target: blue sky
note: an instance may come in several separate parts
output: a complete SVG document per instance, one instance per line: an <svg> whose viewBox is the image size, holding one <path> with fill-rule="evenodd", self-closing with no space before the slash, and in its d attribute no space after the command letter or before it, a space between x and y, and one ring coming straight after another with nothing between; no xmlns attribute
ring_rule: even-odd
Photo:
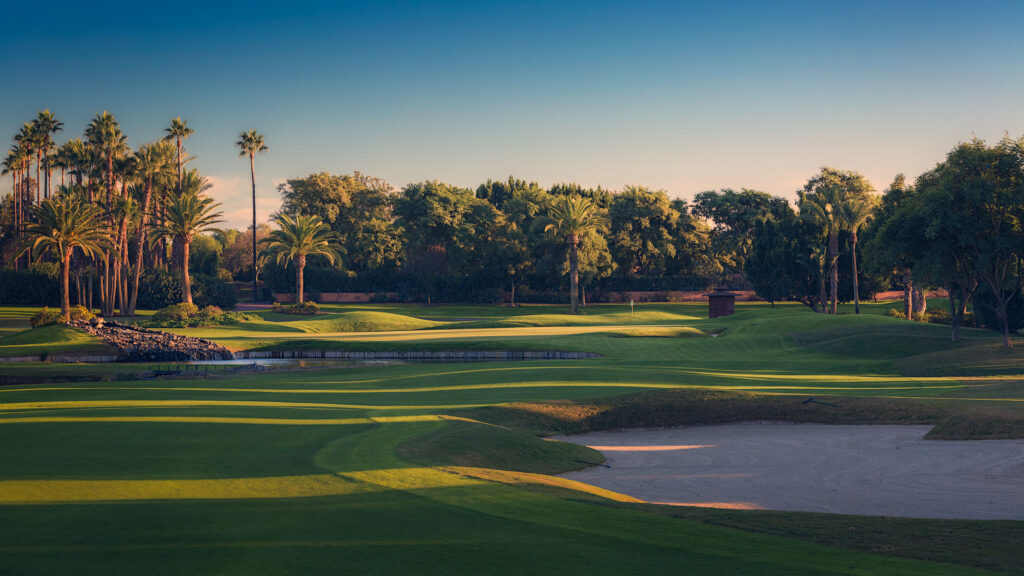
<svg viewBox="0 0 1024 576"><path fill-rule="evenodd" d="M20 3L7 7L0 49L0 134L8 138L40 109L51 108L66 125L58 139L79 135L93 114L107 109L118 117L133 146L158 138L171 117L182 115L196 131L187 144L198 168L216 183L214 195L223 202L231 224L239 226L246 220L248 165L232 148L239 132L252 127L265 134L270 150L256 161L261 218L276 206L275 183L315 171L362 172L384 178L394 186L434 178L465 186L511 174L547 185L564 181L615 188L640 183L686 199L705 189L751 187L788 197L823 164L861 171L881 190L899 171L913 177L932 166L960 140L1024 135L1024 2L589 2L477 2L167 3Z"/></svg>

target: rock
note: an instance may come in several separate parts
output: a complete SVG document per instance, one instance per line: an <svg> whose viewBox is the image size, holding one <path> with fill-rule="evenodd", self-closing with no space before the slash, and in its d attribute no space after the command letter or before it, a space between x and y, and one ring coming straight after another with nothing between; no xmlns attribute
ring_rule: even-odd
<svg viewBox="0 0 1024 576"><path fill-rule="evenodd" d="M221 360L234 358L232 353L224 347L211 341L199 338L173 334L165 332L112 322L93 324L89 322L78 321L68 324L99 338L109 345L117 349L119 361L177 361L200 360Z"/></svg>

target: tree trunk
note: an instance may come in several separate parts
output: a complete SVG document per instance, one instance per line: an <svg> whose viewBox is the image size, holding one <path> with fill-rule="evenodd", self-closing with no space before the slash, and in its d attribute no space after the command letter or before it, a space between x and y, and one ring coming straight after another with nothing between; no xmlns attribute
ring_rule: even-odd
<svg viewBox="0 0 1024 576"><path fill-rule="evenodd" d="M828 314L828 302L826 294L826 271L823 266L820 273L819 290L818 299L820 303L822 313Z"/></svg>
<svg viewBox="0 0 1024 576"><path fill-rule="evenodd" d="M960 328L962 320L961 310L957 305L953 290L951 286L947 286L948 297L951 317L951 327L952 331L951 340L953 342L957 342L959 338Z"/></svg>
<svg viewBox="0 0 1024 576"><path fill-rule="evenodd" d="M851 245L853 289L855 308L855 314L860 314L859 303L859 283L857 261L857 243L858 237L856 231L853 231L851 235Z"/></svg>
<svg viewBox="0 0 1024 576"><path fill-rule="evenodd" d="M251 181L252 185L252 259L253 281L253 303L257 302L257 292L256 269L257 252L256 247L257 243L256 236L256 194L254 170L254 154L250 152Z"/></svg>
<svg viewBox="0 0 1024 576"><path fill-rule="evenodd" d="M570 291L570 314L578 314L578 294L579 290L578 277L578 248L579 238L575 234L569 237Z"/></svg>
<svg viewBox="0 0 1024 576"><path fill-rule="evenodd" d="M830 233L829 244L829 266L830 288L830 300L831 312L833 315L837 314L838 298L838 231L833 229Z"/></svg>
<svg viewBox="0 0 1024 576"><path fill-rule="evenodd" d="M63 254L61 264L62 268L61 273L61 315L63 320L69 319L70 302L69 281L70 262L71 256L71 250L69 249Z"/></svg>
<svg viewBox="0 0 1024 576"><path fill-rule="evenodd" d="M904 293L904 314L908 320L912 320L914 314L913 291L913 282L911 274L909 270L905 270L902 275L903 279Z"/></svg>
<svg viewBox="0 0 1024 576"><path fill-rule="evenodd" d="M41 151L37 151L36 184L37 189L36 192L36 203L39 204L42 198L41 169L42 159Z"/></svg>
<svg viewBox="0 0 1024 576"><path fill-rule="evenodd" d="M913 302L915 315L922 316L927 312L927 300L922 290L915 286L912 297L913 297Z"/></svg>
<svg viewBox="0 0 1024 576"><path fill-rule="evenodd" d="M191 304L192 302L191 286L189 272L189 261L190 243L184 239L181 239L182 265L182 293L184 302ZM175 238L175 244L178 243L179 238Z"/></svg>
<svg viewBox="0 0 1024 576"><path fill-rule="evenodd" d="M296 302L300 303L300 304L304 302L304 276L305 256L300 256L295 259L296 273Z"/></svg>
<svg viewBox="0 0 1024 576"><path fill-rule="evenodd" d="M148 220L148 212L152 191L152 176L148 176L141 209L137 237L136 256L136 260L133 278L132 292L128 310L128 315L134 315L137 304L141 271L143 264L143 253L145 245L147 220Z"/></svg>
<svg viewBox="0 0 1024 576"><path fill-rule="evenodd" d="M510 307L516 307L515 294L515 282L514 277L511 282L510 305Z"/></svg>

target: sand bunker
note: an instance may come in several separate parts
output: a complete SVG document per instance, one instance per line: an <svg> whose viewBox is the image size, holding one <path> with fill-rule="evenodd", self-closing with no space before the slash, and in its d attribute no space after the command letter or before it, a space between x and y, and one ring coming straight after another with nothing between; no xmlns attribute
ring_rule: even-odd
<svg viewBox="0 0 1024 576"><path fill-rule="evenodd" d="M556 438L601 450L611 467L595 467L563 476L651 502L746 509L764 509L926 518L1024 519L1024 440L944 441L923 439L929 426L830 425L754 423L690 428L604 432Z"/></svg>

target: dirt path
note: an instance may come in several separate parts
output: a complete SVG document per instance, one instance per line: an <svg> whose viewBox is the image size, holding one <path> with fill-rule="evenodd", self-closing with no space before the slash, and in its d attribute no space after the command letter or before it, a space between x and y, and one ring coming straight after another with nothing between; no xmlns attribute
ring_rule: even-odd
<svg viewBox="0 0 1024 576"><path fill-rule="evenodd" d="M994 519L1024 520L1024 440L947 441L923 440L929 426L845 426L802 424L753 423L690 428L604 432L556 438L598 449L605 455L611 468L596 467L564 476L652 502L688 505L930 518Z"/></svg>

